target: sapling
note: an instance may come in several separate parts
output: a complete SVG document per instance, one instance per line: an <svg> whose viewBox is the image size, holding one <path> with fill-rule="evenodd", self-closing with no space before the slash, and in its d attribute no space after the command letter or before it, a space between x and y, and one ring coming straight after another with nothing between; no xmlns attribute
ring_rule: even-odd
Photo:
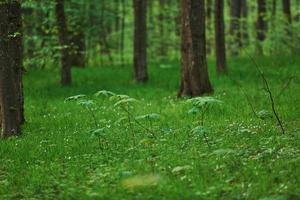
<svg viewBox="0 0 300 200"><path fill-rule="evenodd" d="M100 149L102 150L104 149L104 145L102 145L108 142L106 142L105 133L105 128L97 128L99 129L95 129L90 131L91 135L91 137L99 139L98 140L98 144Z"/></svg>
<svg viewBox="0 0 300 200"><path fill-rule="evenodd" d="M192 104L192 108L188 111L188 113L196 115L197 114L200 112L200 116L201 116L199 125L192 129L192 133L195 135L203 136L208 146L210 146L209 144L208 137L207 135L209 131L208 130L204 125L205 115L213 105L218 105L223 103L223 102L215 98L211 97L195 97L197 98L193 98L186 101L191 104Z"/></svg>
<svg viewBox="0 0 300 200"><path fill-rule="evenodd" d="M79 95L71 96L67 98L66 98L64 102L74 101L77 102L78 105L80 105L87 110L92 119L94 123L96 129L98 127L98 123L96 117L94 109L93 111L93 106L95 105L94 101L88 99L84 99L86 98L86 95L81 94Z"/></svg>
<svg viewBox="0 0 300 200"><path fill-rule="evenodd" d="M132 121L133 115L130 110L131 107L133 103L137 103L135 102L139 101L126 95L114 95L116 96L112 96L112 99L116 98L119 99L114 105L114 107L119 107L124 111L127 116L128 124L132 134L133 138L134 146L135 146L137 142L136 141L136 137L135 133L134 128L132 125Z"/></svg>

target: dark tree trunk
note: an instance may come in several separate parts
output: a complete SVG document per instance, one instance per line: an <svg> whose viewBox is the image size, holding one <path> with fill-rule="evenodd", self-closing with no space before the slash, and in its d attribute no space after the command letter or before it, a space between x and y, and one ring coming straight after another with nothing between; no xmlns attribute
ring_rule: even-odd
<svg viewBox="0 0 300 200"><path fill-rule="evenodd" d="M215 28L216 56L217 73L222 73L227 72L226 54L225 43L225 34L224 15L224 0L215 0Z"/></svg>
<svg viewBox="0 0 300 200"><path fill-rule="evenodd" d="M80 29L83 27L77 27L76 30L75 30L69 34L70 36L69 41L70 39L70 57L71 67L84 67L86 62L85 53L86 55L85 35L83 31Z"/></svg>
<svg viewBox="0 0 300 200"><path fill-rule="evenodd" d="M68 37L69 35L70 49L70 57L71 67L85 67L86 59L86 46L85 41L84 24L85 26L84 20L84 16L78 16L80 17L76 17L75 23L71 23L69 28ZM82 5L80 3L74 2L70 2L70 5L73 10L80 10Z"/></svg>
<svg viewBox="0 0 300 200"><path fill-rule="evenodd" d="M286 26L285 24L286 33L288 37L291 37L292 34L291 29L292 20L291 11L290 4L290 0L282 0L283 9L283 13L285 18Z"/></svg>
<svg viewBox="0 0 300 200"><path fill-rule="evenodd" d="M159 0L160 5L159 10L159 17L158 15L159 23L160 41L160 54L163 58L164 57L167 55L167 46L165 40L165 18L166 0Z"/></svg>
<svg viewBox="0 0 300 200"><path fill-rule="evenodd" d="M272 0L271 14L272 18L274 19L276 16L277 4L277 0Z"/></svg>
<svg viewBox="0 0 300 200"><path fill-rule="evenodd" d="M248 46L249 41L249 37L248 28L249 27L248 22L248 7L247 0L241 0L241 31L241 46L244 47Z"/></svg>
<svg viewBox="0 0 300 200"><path fill-rule="evenodd" d="M297 22L299 22L300 20L300 0L296 0L297 11L296 15L295 19L296 17Z"/></svg>
<svg viewBox="0 0 300 200"><path fill-rule="evenodd" d="M65 86L70 84L72 83L71 74L71 69L70 52L69 54L70 47L70 43L68 37L68 32L67 28L66 19L64 8L64 4L63 0L56 0L56 19L58 31L59 38L59 42L61 46L62 50L61 51L61 66L62 64L61 71L61 84Z"/></svg>
<svg viewBox="0 0 300 200"><path fill-rule="evenodd" d="M257 31L256 35L257 43L257 52L259 55L263 54L263 49L262 44L266 37L267 25L266 20L265 22L266 12L266 0L257 0L258 9L258 13L256 25L256 29Z"/></svg>
<svg viewBox="0 0 300 200"><path fill-rule="evenodd" d="M12 2L0 4L0 66L0 115L2 131L2 137L8 137L14 135L19 135L21 132L21 125L24 121L23 108L23 97L22 74L22 61L23 57L22 55L23 51L22 38L22 27L21 4L16 1L12 1Z"/></svg>
<svg viewBox="0 0 300 200"><path fill-rule="evenodd" d="M188 96L192 97L212 93L213 91L209 78L208 74L206 56L205 29L205 1L193 0L181 0L181 20L182 18L181 25L181 54L182 58L181 69L181 82L180 89L178 95L179 97Z"/></svg>
<svg viewBox="0 0 300 200"><path fill-rule="evenodd" d="M231 54L234 56L238 56L239 52L239 48L242 46L241 37L241 27L240 23L241 13L241 0L231 0L230 3L230 18L231 16L230 23L230 33L231 39L230 46Z"/></svg>
<svg viewBox="0 0 300 200"><path fill-rule="evenodd" d="M282 0L283 7L283 11L285 18L286 22L289 24L293 23L292 22L291 12L290 5L290 0Z"/></svg>
<svg viewBox="0 0 300 200"><path fill-rule="evenodd" d="M122 9L122 13L121 28L121 33L120 50L120 54L121 66L124 67L124 54L125 38L125 23L126 13L126 9L125 0L121 0Z"/></svg>
<svg viewBox="0 0 300 200"><path fill-rule="evenodd" d="M134 4L134 77L136 81L141 82L145 82L148 80L147 65L147 25L146 21L147 17L146 11L147 13L147 0L133 0Z"/></svg>

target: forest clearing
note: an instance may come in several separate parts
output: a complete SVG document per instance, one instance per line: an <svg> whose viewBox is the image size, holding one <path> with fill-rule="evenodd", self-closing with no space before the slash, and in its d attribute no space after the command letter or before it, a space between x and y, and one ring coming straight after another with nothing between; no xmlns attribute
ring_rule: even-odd
<svg viewBox="0 0 300 200"><path fill-rule="evenodd" d="M53 0L48 2L24 0L0 0L0 120L1 124L0 157L0 199L192 199L232 199L295 200L300 199L300 63L299 50L300 32L299 1L243 0L177 0L101 0Z"/></svg>

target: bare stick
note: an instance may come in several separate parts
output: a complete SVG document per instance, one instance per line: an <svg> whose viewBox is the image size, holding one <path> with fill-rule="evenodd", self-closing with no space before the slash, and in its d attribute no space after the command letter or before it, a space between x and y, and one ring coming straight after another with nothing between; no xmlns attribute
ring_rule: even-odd
<svg viewBox="0 0 300 200"><path fill-rule="evenodd" d="M267 80L263 72L260 68L258 64L252 56L247 53L249 57L252 61L254 64L256 68L259 72L262 79L265 87L265 91L268 93L270 101L271 101L271 105L273 113L276 119L281 130L282 134L285 134L285 131L281 120L278 114L276 109L274 100L273 95L271 91Z"/></svg>

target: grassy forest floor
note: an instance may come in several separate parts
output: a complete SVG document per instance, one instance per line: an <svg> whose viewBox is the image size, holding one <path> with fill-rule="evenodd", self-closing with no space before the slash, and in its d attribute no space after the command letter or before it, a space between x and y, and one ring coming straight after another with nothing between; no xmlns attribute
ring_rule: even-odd
<svg viewBox="0 0 300 200"><path fill-rule="evenodd" d="M151 64L149 69L150 73L150 82L144 85L138 85L131 81L131 67L90 67L86 69L73 69L74 84L70 87L60 87L59 82L59 70L29 71L25 76L25 103L27 123L23 126L23 135L19 138L14 138L0 141L0 199L169 199L300 199L300 81L299 58L278 57L259 59L275 97L278 112L284 123L286 134L282 135L274 119L259 119L254 116L242 90L247 94L251 103L257 112L264 110L271 111L270 102L262 84L259 74L249 59L229 60L229 76L216 77L214 70L214 61L209 62L211 80L215 89L214 97L222 101L220 105L212 106L204 115L205 132L207 137L192 130L201 120L201 115L189 113L191 105L185 101L176 98L179 82L179 74L178 63ZM130 107L130 116L122 109L114 105L115 101L93 95L100 90L106 90L128 95L139 100ZM79 105L75 101L63 102L67 97L84 93L90 101L86 101ZM232 79L242 84L241 90ZM133 116L141 116L134 120ZM90 106L88 111L84 106Z"/></svg>

